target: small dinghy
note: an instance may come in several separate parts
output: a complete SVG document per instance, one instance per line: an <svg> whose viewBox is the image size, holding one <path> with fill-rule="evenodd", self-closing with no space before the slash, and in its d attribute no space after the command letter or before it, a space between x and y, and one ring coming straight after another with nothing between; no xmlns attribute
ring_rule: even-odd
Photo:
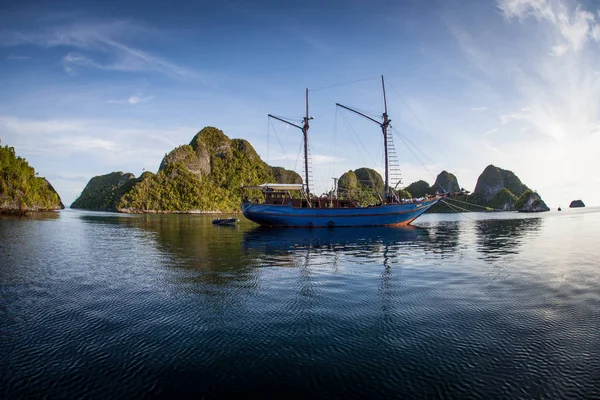
<svg viewBox="0 0 600 400"><path fill-rule="evenodd" d="M239 219L235 218L227 218L223 219L219 218L217 218L212 221L213 226L214 225L219 225L236 226L239 221Z"/></svg>

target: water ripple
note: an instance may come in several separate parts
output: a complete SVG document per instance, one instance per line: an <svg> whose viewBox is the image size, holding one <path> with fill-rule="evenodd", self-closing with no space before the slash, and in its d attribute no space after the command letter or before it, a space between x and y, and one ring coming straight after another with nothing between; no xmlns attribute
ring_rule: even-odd
<svg viewBox="0 0 600 400"><path fill-rule="evenodd" d="M599 232L600 213L587 210L584 215L547 213L542 219L507 213L483 214L474 221L452 216L424 216L416 229L388 229L262 230L244 221L233 229L213 229L207 216L128 216L106 213L63 212L55 219L1 219L0 229L0 398L260 397L361 398L433 397L438 398L600 398L600 336L600 275L596 263L600 253L593 239Z"/></svg>

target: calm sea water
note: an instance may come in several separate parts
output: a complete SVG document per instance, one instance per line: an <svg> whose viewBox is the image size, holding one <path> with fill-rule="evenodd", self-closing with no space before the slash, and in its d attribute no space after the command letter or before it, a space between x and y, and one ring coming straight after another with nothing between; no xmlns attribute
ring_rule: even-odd
<svg viewBox="0 0 600 400"><path fill-rule="evenodd" d="M600 209L589 208L533 215L498 213L458 215L425 215L414 228L324 229L263 230L245 220L237 227L212 227L211 216L153 216L69 211L33 217L0 219L0 398L89 398L188 397L221 398L227 396L269 398L296 397L319 398L600 398Z"/></svg>

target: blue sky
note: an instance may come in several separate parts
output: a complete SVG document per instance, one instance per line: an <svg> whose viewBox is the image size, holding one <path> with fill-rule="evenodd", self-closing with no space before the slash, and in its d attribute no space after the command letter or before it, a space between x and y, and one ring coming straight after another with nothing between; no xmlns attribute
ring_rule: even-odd
<svg viewBox="0 0 600 400"><path fill-rule="evenodd" d="M431 183L442 168L456 174L462 187L473 191L478 176L489 163L513 171L528 185L539 192L552 208L580 197L589 205L599 205L600 185L598 153L600 142L600 17L597 3L590 1L548 0L446 1L355 1L88 2L76 1L22 1L2 6L0 21L0 140L11 146L55 186L66 205L72 202L92 176L120 170L138 175L144 170L156 171L164 154L188 141L204 126L217 126L230 137L248 139L266 162L303 172L298 157L302 134L277 122L269 125L266 114L301 118L304 111L304 88L310 90L310 114L315 117L309 132L316 192L329 190L333 177L364 165L382 170L383 158L380 128L335 108L336 101L374 114L382 111L379 75L384 74L388 87L389 112L395 129L419 149L407 149L399 137L395 138L405 185L422 178Z"/></svg>

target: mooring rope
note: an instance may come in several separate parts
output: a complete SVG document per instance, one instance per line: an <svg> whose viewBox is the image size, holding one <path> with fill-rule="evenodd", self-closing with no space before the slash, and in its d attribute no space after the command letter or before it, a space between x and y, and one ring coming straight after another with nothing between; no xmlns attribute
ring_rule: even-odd
<svg viewBox="0 0 600 400"><path fill-rule="evenodd" d="M506 211L502 209L498 209L490 207L483 206L476 204L458 200L454 199L446 199L453 202L457 202L463 204L469 205L475 207L481 208L485 210L486 211L490 210L497 211ZM472 212L471 210L468 211Z"/></svg>
<svg viewBox="0 0 600 400"><path fill-rule="evenodd" d="M457 206L453 206L445 201L446 200L441 200L441 202L445 204L451 208L452 210L458 214L460 214L466 218L473 220L475 219L470 217L469 217L458 211L456 211L456 209L454 207L464 210L467 212L471 212L469 210L461 208Z"/></svg>
<svg viewBox="0 0 600 400"><path fill-rule="evenodd" d="M471 211L465 208L460 207L456 205L453 205L444 200L441 200L441 202L447 205L452 209L454 210L457 209L467 212L471 212Z"/></svg>

